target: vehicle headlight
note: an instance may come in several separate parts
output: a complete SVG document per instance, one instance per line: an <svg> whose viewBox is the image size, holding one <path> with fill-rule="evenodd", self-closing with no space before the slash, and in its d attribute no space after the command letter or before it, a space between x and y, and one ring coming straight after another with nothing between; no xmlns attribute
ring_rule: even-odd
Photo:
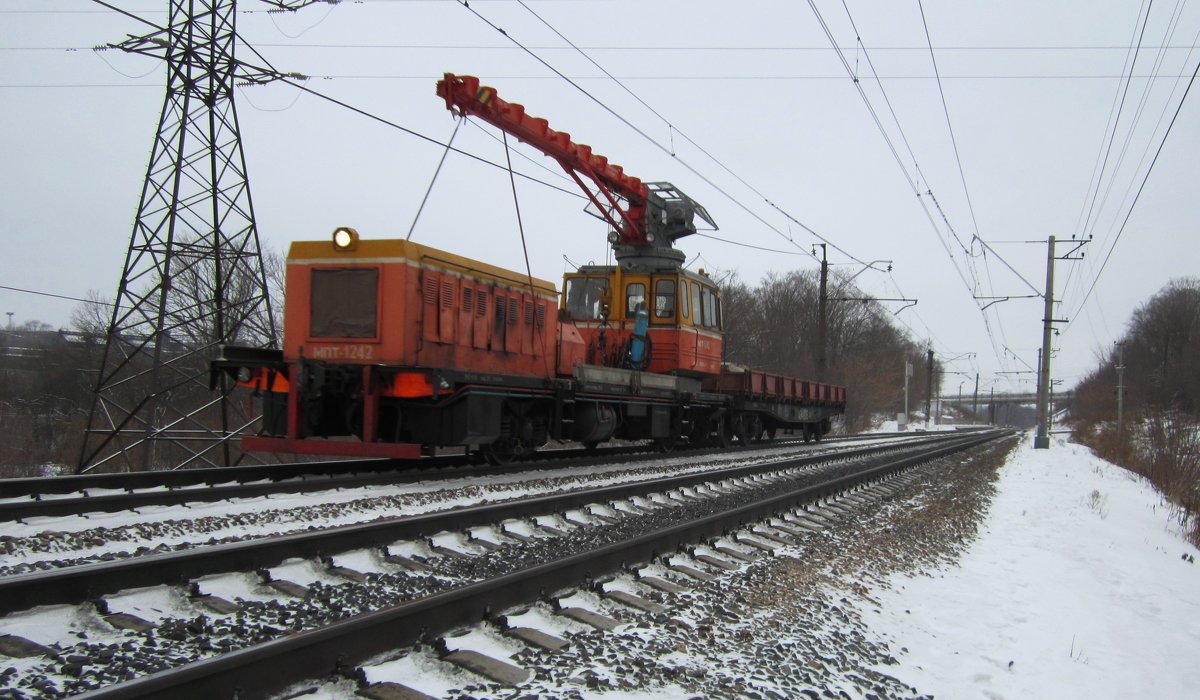
<svg viewBox="0 0 1200 700"><path fill-rule="evenodd" d="M333 234L333 243L335 250L342 251L351 251L355 249L359 238L357 231L353 228L347 227L338 227Z"/></svg>

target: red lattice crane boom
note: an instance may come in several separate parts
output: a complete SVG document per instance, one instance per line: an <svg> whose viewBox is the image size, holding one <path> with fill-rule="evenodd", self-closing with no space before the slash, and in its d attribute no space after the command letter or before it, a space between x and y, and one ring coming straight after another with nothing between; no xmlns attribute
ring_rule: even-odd
<svg viewBox="0 0 1200 700"><path fill-rule="evenodd" d="M678 238L697 231L692 219L698 215L715 228L711 219L702 207L667 183L645 183L641 179L626 174L621 166L612 163L604 156L593 153L590 146L574 143L569 133L552 130L545 119L528 115L522 105L501 100L494 88L480 85L479 78L448 73L437 83L437 94L445 100L447 108L465 115L478 117L555 159L579 185L617 233L614 247L625 246L638 250L650 247L667 248ZM588 177L607 201L605 206L579 176Z"/></svg>

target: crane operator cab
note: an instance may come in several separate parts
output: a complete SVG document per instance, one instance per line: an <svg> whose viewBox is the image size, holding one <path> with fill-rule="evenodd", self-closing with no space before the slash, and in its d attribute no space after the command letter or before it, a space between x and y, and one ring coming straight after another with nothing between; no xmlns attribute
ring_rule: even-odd
<svg viewBox="0 0 1200 700"><path fill-rule="evenodd" d="M650 272L625 272L621 266L586 265L564 276L563 313L574 323L587 346L587 363L686 376L719 374L722 356L722 326L719 289L703 271L696 273L680 269Z"/></svg>
<svg viewBox="0 0 1200 700"><path fill-rule="evenodd" d="M719 289L707 275L683 270L684 253L672 245L677 239L696 232L697 217L714 230L716 225L703 207L668 183L645 183L649 194L640 213L642 238L633 243L613 229L609 236L618 265L586 265L564 276L563 312L573 320L587 346L588 363L685 376L719 374L722 356L722 342Z"/></svg>

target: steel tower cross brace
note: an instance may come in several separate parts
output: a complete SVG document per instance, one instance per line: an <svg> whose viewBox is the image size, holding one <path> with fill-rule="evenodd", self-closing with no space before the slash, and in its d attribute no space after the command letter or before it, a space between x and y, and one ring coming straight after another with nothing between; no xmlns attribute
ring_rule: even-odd
<svg viewBox="0 0 1200 700"><path fill-rule="evenodd" d="M235 58L236 0L170 0L168 25L153 34L132 38L111 47L164 60L167 67L166 94L107 334L78 468L83 473L98 467L125 470L230 465L243 457L232 441L256 422L232 395L232 386L222 378L215 391L209 387L208 362L225 342L276 348L277 342L239 130L233 90L239 64ZM292 10L311 3L303 1L270 3Z"/></svg>

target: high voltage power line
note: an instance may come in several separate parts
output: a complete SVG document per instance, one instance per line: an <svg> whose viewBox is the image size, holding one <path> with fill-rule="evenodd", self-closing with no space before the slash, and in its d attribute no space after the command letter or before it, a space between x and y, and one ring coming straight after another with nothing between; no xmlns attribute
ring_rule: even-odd
<svg viewBox="0 0 1200 700"><path fill-rule="evenodd" d="M699 150L709 157L719 166L756 194L763 197L765 202L778 210L796 224L805 228L813 235L824 240L820 235L808 228L785 212L764 196L750 184L727 168L719 161L697 144L689 139L671 122L635 95L623 82L637 80L680 80L685 79L708 80L778 80L782 79L795 80L819 80L838 79L833 76L787 76L782 78L778 76L750 76L744 75L736 76L627 76L615 75L605 71L605 78L591 76L573 77L560 73L553 77L531 76L511 76L506 79L565 79L590 97L592 96L576 83L585 80L611 80L615 82L632 95L648 109L664 122L673 133L690 142ZM685 46L663 47L609 46L588 46L571 44L567 39L560 34L558 35L571 46L564 47L560 46L548 46L522 45L510 36L506 35L509 40L514 42L515 46L510 47L504 46L457 46L452 48L475 48L489 50L533 51L556 51L563 50L576 51L583 54L590 61L598 66L585 52L590 51L644 51L648 50L669 51L697 51L701 50L722 51L752 51L759 52L776 50L781 51L825 51L834 50L838 52L840 59L843 48L834 43L833 47L744 47L732 46L710 47L691 47ZM973 244L968 248L961 241L957 241L958 245L966 256L964 262L965 270L959 270L959 264L955 261L956 256L947 245L949 239L943 238L933 220L933 216L927 206L917 184L914 184L914 189L930 221L931 226L944 246L957 272L972 294L976 294L980 280L979 273L975 268L975 263L972 257ZM699 172L685 163L673 152L674 148L668 148L661 142L641 131L632 122L627 122L628 126L641 134L659 148L664 150L699 177L703 179L744 210L786 240L802 254L807 255L807 251L803 250L791 236L783 232L777 227L772 225L760 216L752 211L735 197L716 185ZM1074 51L1124 50L1131 47L1119 46L1064 46L1020 47L1016 46L976 47L958 47L948 46L946 47L935 47L939 51L964 50L1026 51L1035 50L1047 51L1051 50ZM1070 78L1099 78L1110 79L1119 78L1123 81L1125 91L1129 90L1128 85L1130 81L1141 79L1154 80L1164 77L1157 68L1149 74L1144 76L1135 76L1133 72L1134 65L1130 65L1130 71L1119 76L959 76L960 79L1007 79L1011 78L1028 79L1053 78L1063 79ZM392 127L406 132L428 141L443 146L447 145L438 140L423 135L364 110L358 108L312 89L293 80L292 86L305 92L340 105L369 118L377 120ZM1091 281L1091 285L1084 297L1084 301L1080 305L1080 309L1091 296L1100 275L1103 271L1117 243L1125 229L1135 204L1136 204L1149 177L1150 171L1148 168L1143 178L1132 203L1131 203L1111 245L1108 249L1108 253L1095 276ZM411 48L415 49L434 48L440 47L432 45L412 45L396 44L392 45L384 44L377 45L367 44L360 45L350 44L259 44L260 47L266 46L288 48L390 48ZM879 119L878 115L875 115L877 125L885 139L889 141L889 147L893 148L893 154L911 184L925 181L924 175L916 164L916 159L901 128L899 133L905 142L904 146L908 154L912 159L913 166L916 174L910 177L908 168L903 163L901 158L893 145L887 133ZM955 76L942 75L936 68L934 76L879 76L872 65L872 72L886 101L887 96L880 81L885 80L906 80L915 79L939 81L943 79L948 80L955 79ZM1005 264L1015 274L1020 277L1019 273L992 249L978 236L978 223L975 224L976 238L985 248L978 255L983 258L983 262L987 276L988 285L992 283L991 272L988 266L988 258L993 256ZM928 51L932 55L935 49L927 30L926 41L926 46L916 46L906 47L902 46L882 47L875 47L876 51L890 50L903 51ZM428 76L374 76L366 75L360 76L343 75L339 76L330 76L342 79L418 79L424 80L429 79ZM1184 102L1180 100L1171 123L1159 144L1150 166L1152 170L1157 161L1167 137ZM966 179L963 173L961 159L958 155L958 145L954 143L955 156L958 163L959 170L967 200L968 205L971 209L972 220L975 221L975 213L970 201L970 194L966 187ZM1114 187L1111 177L1105 192L1105 198L1101 198L1099 202L1096 201L1102 187L1099 178L1096 183L1095 193L1092 197L1092 203L1097 206L1097 210L1102 209L1108 193ZM1196 45L1188 46L1174 46L1169 40L1160 42L1158 47L1152 47L1148 45L1141 46L1142 49L1158 48L1162 50L1187 49L1194 49ZM559 188L550 183L525 175L517 173L518 176L525 177L538 183L572 195L578 197L578 193L570 191L564 188ZM462 154L496 167L504 167L499 164L492 162L470 153L453 149ZM954 239L959 238L953 230L948 219L940 211L940 206L938 206L939 212L943 219L949 232L953 235ZM949 123L949 117L948 110L945 105L945 97L943 93L943 108L946 112L947 124L950 129L952 141L954 139L953 128ZM530 9L523 3L519 3L557 34L556 30ZM899 129L899 122L889 101L888 106L893 120ZM1114 148L1115 126L1114 127L1114 137L1108 138L1108 147L1110 151ZM857 47L862 49L869 63L870 57L860 40ZM988 323L988 316L984 308L980 309L986 326ZM1125 140L1125 147L1121 150L1122 158L1129 145L1129 135ZM926 193L936 206L936 200L931 189ZM42 50L35 47L22 48L18 47L10 50ZM1193 83L1189 80L1187 89L1184 94L1185 99ZM840 251L853 259L861 263L862 261L855 257L850 255L844 251ZM623 117L613 111L613 116L625 122ZM49 86L20 85L19 87L51 87ZM868 97L863 93L863 100L868 103L868 108L870 108ZM1150 146L1147 146L1146 152L1143 156L1143 161L1148 154ZM1187 77L1186 73L1181 73L1178 78ZM1144 106L1146 98L1145 93L1141 101ZM737 245L737 241L722 241ZM967 276L974 280L973 284L968 281ZM144 22L151 24L144 19L134 17ZM14 85L10 86L0 85L0 87L18 87ZM1032 287L1022 276L1022 281ZM473 13L478 14L474 9L468 7ZM1193 82L1195 78L1194 71L1191 76ZM1097 223L1093 222L1091 228L1095 228ZM602 102L596 100L599 105L604 106ZM1164 115L1169 107L1164 107ZM1143 32L1146 24L1142 22ZM754 247L747 244L740 244L749 247ZM1000 331L1003 335L1003 327L1001 326ZM988 331L990 337L991 331L989 326ZM835 246L831 246L838 250L842 250ZM1112 226L1116 227L1115 219ZM7 11L0 11L0 13L7 13ZM1139 106L1139 115L1142 110ZM993 337L993 346L996 341ZM466 2L461 4L466 7ZM1132 181L1129 188L1133 187ZM527 158L531 162L537 162ZM859 87L860 93L863 88ZM1118 165L1121 160L1117 159ZM1162 54L1160 53L1160 64ZM850 22L853 23L853 17ZM1147 9L1147 17L1149 13Z"/></svg>

